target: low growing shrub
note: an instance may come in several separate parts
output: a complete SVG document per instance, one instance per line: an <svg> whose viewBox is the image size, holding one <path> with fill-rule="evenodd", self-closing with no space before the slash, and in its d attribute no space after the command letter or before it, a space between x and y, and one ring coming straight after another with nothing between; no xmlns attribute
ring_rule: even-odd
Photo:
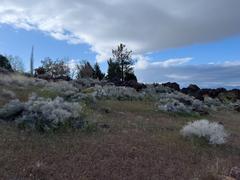
<svg viewBox="0 0 240 180"><path fill-rule="evenodd" d="M181 133L184 137L192 138L194 137L203 138L207 140L209 144L224 144L226 141L226 137L227 139L228 135L225 130L223 125L216 122L212 122L212 123L207 120L203 119L204 120L199 120L192 122L182 128Z"/></svg>
<svg viewBox="0 0 240 180"><path fill-rule="evenodd" d="M26 128L35 129L39 131L46 131L60 129L64 127L80 128L84 126L84 122L81 115L82 109L79 103L72 103L64 101L63 98L58 97L53 100L51 99L46 99L34 95L29 98L28 102L22 103L17 100L12 101L8 104L3 107L0 112L0 118L7 120L8 118L11 119L17 123L18 127L22 128Z"/></svg>
<svg viewBox="0 0 240 180"><path fill-rule="evenodd" d="M11 121L16 120L14 119L21 115L24 109L24 104L17 99L11 101L2 108L0 110L0 119L2 119L6 121Z"/></svg>

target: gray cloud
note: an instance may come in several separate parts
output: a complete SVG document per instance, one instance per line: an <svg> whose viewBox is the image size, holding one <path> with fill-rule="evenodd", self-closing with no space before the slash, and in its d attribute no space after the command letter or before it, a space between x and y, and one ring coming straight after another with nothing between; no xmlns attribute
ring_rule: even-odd
<svg viewBox="0 0 240 180"><path fill-rule="evenodd" d="M218 87L235 88L240 88L240 62L235 60L235 63L226 62L222 64L215 64L195 65L191 65L187 64L183 65L178 65L166 67L161 66L157 66L151 65L144 69L140 69L136 68L136 73L140 81L149 83L152 82L167 82L167 81L180 83L181 86L185 87L192 83L198 84L201 87L210 87L214 88Z"/></svg>
<svg viewBox="0 0 240 180"><path fill-rule="evenodd" d="M240 10L240 0L201 0L197 1L189 0L131 0L127 1L119 0L115 0L111 1L107 0L50 0L33 1L25 0L2 0L0 6L0 23L5 23L29 30L33 29L37 29L46 33L59 40L65 40L74 43L86 43L91 45L93 51L98 53L97 59L101 60L106 59L113 47L120 42L126 43L137 54L143 54L149 52L159 51L168 48L178 47L221 39L227 37L240 34Z"/></svg>

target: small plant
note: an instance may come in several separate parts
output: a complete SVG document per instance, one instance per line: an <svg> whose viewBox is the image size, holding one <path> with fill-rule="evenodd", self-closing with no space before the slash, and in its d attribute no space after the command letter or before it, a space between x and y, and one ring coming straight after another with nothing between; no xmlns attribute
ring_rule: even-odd
<svg viewBox="0 0 240 180"><path fill-rule="evenodd" d="M204 120L199 120L192 122L182 128L181 133L184 137L192 138L196 137L200 138L204 138L209 144L223 144L226 142L226 138L228 137L227 133L226 133L223 125L216 122L212 122L212 123L207 120L203 119Z"/></svg>

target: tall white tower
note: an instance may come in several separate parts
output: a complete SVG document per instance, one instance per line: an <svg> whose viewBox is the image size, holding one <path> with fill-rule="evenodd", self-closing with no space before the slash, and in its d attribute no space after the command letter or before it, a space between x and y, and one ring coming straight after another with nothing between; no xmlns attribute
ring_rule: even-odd
<svg viewBox="0 0 240 180"><path fill-rule="evenodd" d="M30 60L30 72L33 77L33 75L34 71L33 73L34 69L33 71L34 65L34 46L32 46L32 48Z"/></svg>

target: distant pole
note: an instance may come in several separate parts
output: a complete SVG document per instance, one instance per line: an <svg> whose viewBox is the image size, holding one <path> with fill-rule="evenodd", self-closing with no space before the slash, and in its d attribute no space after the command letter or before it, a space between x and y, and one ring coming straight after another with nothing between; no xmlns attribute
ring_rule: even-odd
<svg viewBox="0 0 240 180"><path fill-rule="evenodd" d="M34 62L34 46L32 46L32 48L30 60L30 70L31 76L33 76L33 72Z"/></svg>

